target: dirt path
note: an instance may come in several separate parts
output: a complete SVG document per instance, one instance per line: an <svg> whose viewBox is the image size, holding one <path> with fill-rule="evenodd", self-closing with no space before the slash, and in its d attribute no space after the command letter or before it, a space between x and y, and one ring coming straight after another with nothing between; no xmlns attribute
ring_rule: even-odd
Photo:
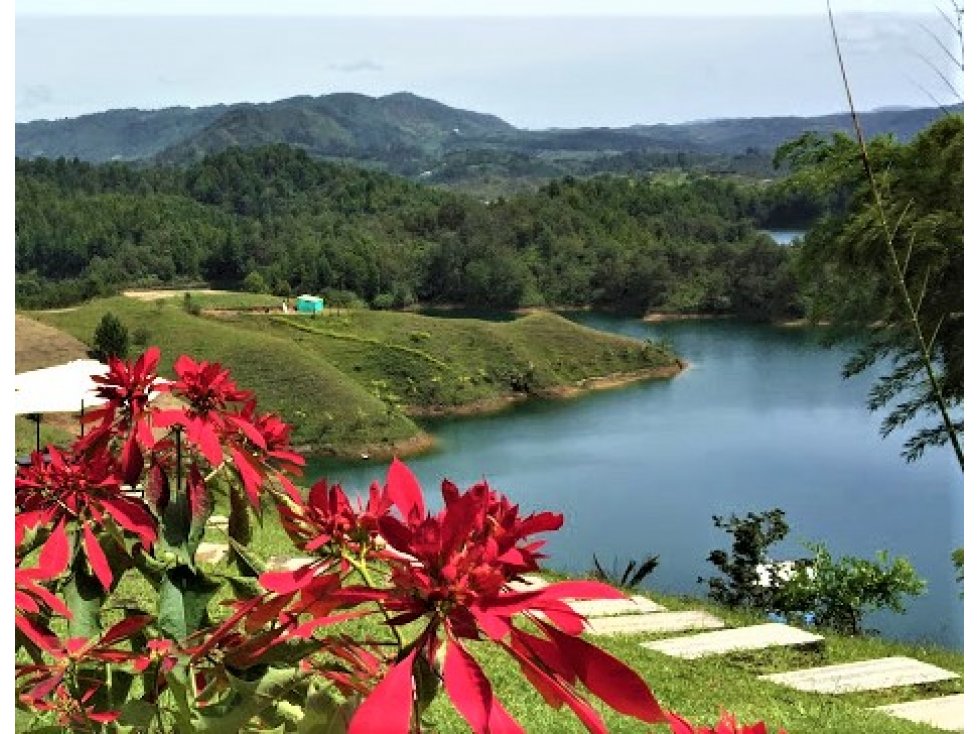
<svg viewBox="0 0 979 734"><path fill-rule="evenodd" d="M83 359L87 357L87 348L84 343L62 331L19 314L15 314L15 371L18 373L64 363L76 359Z"/></svg>
<svg viewBox="0 0 979 734"><path fill-rule="evenodd" d="M224 290L206 289L172 289L168 290L164 289L152 290L131 290L123 291L122 295L142 301L150 301L181 296L185 293L207 295L232 294L233 292Z"/></svg>

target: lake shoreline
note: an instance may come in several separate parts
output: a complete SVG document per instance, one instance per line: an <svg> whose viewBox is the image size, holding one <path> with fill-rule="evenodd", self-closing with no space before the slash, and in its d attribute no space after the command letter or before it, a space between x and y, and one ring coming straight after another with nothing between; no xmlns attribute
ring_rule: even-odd
<svg viewBox="0 0 979 734"><path fill-rule="evenodd" d="M576 398L592 392L620 388L642 381L656 379L669 379L679 374L690 365L678 358L674 363L664 366L587 378L574 384L550 387L533 394L517 393L486 398L455 406L406 406L403 412L410 417L427 419L490 415L502 412L530 400L564 400ZM397 457L417 456L438 450L438 441L429 433L423 430L414 436L387 442L371 442L340 447L331 445L321 446L306 445L296 448L300 453L311 458L334 458L344 460L385 460Z"/></svg>

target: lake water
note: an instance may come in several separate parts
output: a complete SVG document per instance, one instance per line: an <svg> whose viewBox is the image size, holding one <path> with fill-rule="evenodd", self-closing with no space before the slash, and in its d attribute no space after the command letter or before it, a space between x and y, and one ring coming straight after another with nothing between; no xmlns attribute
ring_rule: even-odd
<svg viewBox="0 0 979 734"><path fill-rule="evenodd" d="M792 244L795 240L803 238L806 234L806 230L792 229L762 229L761 232L767 234L772 237L777 244L782 245Z"/></svg>
<svg viewBox="0 0 979 734"><path fill-rule="evenodd" d="M667 593L706 594L697 577L711 575L713 568L705 559L712 548L730 548L730 536L712 526L711 516L783 508L792 532L775 551L777 557L804 555L803 541L825 541L832 553L869 556L880 550L907 556L929 584L928 594L910 602L908 615L879 614L867 621L888 636L962 647L963 610L949 554L963 543L963 478L950 451L938 448L910 466L900 458L900 436L882 440L878 434L879 417L863 407L870 378L843 381L838 373L844 353L820 348L813 332L720 320L654 323L587 314L578 319L594 327L636 336L668 339L692 366L673 380L647 382L571 400L527 403L501 414L441 421L428 426L440 441L440 452L409 460L435 506L440 506L438 486L444 476L464 487L484 477L527 509L552 509L565 513L565 526L549 541L550 567L578 573L590 569L594 552L605 565L659 553L661 564L646 583ZM365 489L373 477L383 481L385 465L315 462L309 476L327 475L350 489Z"/></svg>

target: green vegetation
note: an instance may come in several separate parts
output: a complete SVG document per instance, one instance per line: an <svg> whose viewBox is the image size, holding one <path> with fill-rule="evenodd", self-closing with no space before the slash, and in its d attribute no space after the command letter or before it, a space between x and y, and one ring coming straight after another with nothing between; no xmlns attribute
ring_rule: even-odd
<svg viewBox="0 0 979 734"><path fill-rule="evenodd" d="M124 325L146 329L162 351L165 368L182 352L230 366L241 385L262 395L264 408L278 411L295 426L295 443L348 455L367 450L375 454L410 448L424 435L409 416L488 409L522 397L568 394L596 379L675 373L679 360L663 346L588 330L551 313L536 313L504 324L465 319L441 319L409 313L353 311L315 316L226 312L210 316L209 311L240 300L240 295L193 295L209 306L196 317L184 310L180 296L151 302L122 297L93 302L66 312L30 314L37 319L87 341L103 313L110 308Z"/></svg>
<svg viewBox="0 0 979 734"><path fill-rule="evenodd" d="M708 558L725 576L709 578L709 598L728 607L772 612L795 621L807 619L821 628L832 629L842 634L857 635L864 633L863 620L868 612L884 609L904 613L904 596L917 596L924 592L925 584L905 557L890 559L886 552L879 552L874 560L845 556L834 560L824 543L807 544L814 557L787 561L773 561L767 550L788 535L789 526L781 509L776 508L762 513L749 512L744 518L732 514L727 520L714 515L714 526L732 535L732 551L713 550Z"/></svg>
<svg viewBox="0 0 979 734"><path fill-rule="evenodd" d="M904 613L904 596L919 596L925 591L925 584L908 560L902 557L891 560L886 552L880 552L874 560L844 556L834 560L824 544L813 544L810 549L814 557L806 561L779 591L777 607L789 611L813 613L815 625L834 629L844 634L858 635L864 631L863 621L867 613L881 609L888 609L896 613Z"/></svg>
<svg viewBox="0 0 979 734"><path fill-rule="evenodd" d="M417 302L503 309L527 306L591 306L640 314L652 309L681 312L727 313L762 319L803 315L791 269L792 248L781 247L755 229L756 223L799 220L815 214L810 200L777 187L741 184L707 177L630 179L610 176L555 180L538 190L487 203L474 197L428 188L389 175L315 160L300 151L279 146L245 151L232 148L184 168L135 168L120 164L99 165L43 159L17 162L16 302L23 308L52 308L107 294L138 283L152 288L202 280L237 290L266 289L280 296L303 293L323 295L330 304L356 299L380 308L400 308Z"/></svg>
<svg viewBox="0 0 979 734"><path fill-rule="evenodd" d="M878 362L890 362L888 373L877 381L868 400L870 409L890 409L880 428L884 436L915 419L929 416L936 422L917 431L905 442L903 454L909 461L918 458L928 447L952 443L960 463L964 462L959 444L964 425L958 408L964 399L964 121L962 115L950 115L938 121L905 145L891 138L876 138L864 146L840 134L829 140L808 135L780 149L778 159L787 161L794 172L791 184L822 196L831 206L807 237L798 262L811 318L832 321L837 338L857 336L861 345L843 369L845 375L859 374Z"/></svg>
<svg viewBox="0 0 979 734"><path fill-rule="evenodd" d="M129 331L113 313L107 312L103 316L96 327L92 340L92 348L90 352L91 357L101 362L106 363L110 357L127 358L129 350Z"/></svg>

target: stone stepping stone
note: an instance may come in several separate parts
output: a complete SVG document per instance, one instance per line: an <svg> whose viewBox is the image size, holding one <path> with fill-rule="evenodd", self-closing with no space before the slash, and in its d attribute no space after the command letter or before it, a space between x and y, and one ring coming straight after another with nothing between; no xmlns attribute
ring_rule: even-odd
<svg viewBox="0 0 979 734"><path fill-rule="evenodd" d="M657 633L666 633L693 630L721 628L725 626L723 621L703 611L681 611L677 612L661 612L621 615L592 618L587 620L585 632L598 635Z"/></svg>
<svg viewBox="0 0 979 734"><path fill-rule="evenodd" d="M641 643L642 647L675 657L686 659L694 659L741 650L753 650L776 646L788 646L809 645L821 642L822 637L788 625L775 623L764 624Z"/></svg>
<svg viewBox="0 0 979 734"><path fill-rule="evenodd" d="M514 580L510 581L507 585L512 592L522 592L533 591L544 587L550 584L546 580L539 576L533 575L523 575L523 581Z"/></svg>
<svg viewBox="0 0 979 734"><path fill-rule="evenodd" d="M210 529L218 529L226 532L228 530L229 520L227 516L216 514L210 516L206 522L206 527Z"/></svg>
<svg viewBox="0 0 979 734"><path fill-rule="evenodd" d="M218 564L226 558L228 551L227 543L200 542L195 554L195 563Z"/></svg>
<svg viewBox="0 0 979 734"><path fill-rule="evenodd" d="M636 595L626 599L611 599L563 600L577 613L588 618L633 614L660 612L666 611L665 607L645 597Z"/></svg>
<svg viewBox="0 0 979 734"><path fill-rule="evenodd" d="M277 556L271 556L266 563L267 570L272 571L294 571L316 560L315 558L304 556L299 557Z"/></svg>
<svg viewBox="0 0 979 734"><path fill-rule="evenodd" d="M935 728L950 731L964 731L964 693L946 696L875 707L875 709L893 716L914 722L926 724Z"/></svg>
<svg viewBox="0 0 979 734"><path fill-rule="evenodd" d="M761 680L772 681L798 690L832 694L884 689L953 679L961 676L951 672L911 658L896 656L871 660L760 676Z"/></svg>

